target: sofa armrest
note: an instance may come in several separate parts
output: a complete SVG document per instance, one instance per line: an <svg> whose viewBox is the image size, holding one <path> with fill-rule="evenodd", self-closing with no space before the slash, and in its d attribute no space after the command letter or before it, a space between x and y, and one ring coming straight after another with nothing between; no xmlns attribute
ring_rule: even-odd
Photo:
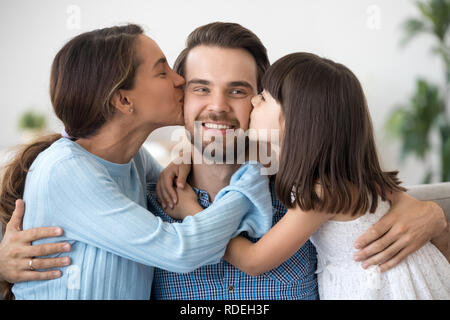
<svg viewBox="0 0 450 320"><path fill-rule="evenodd" d="M450 182L448 183L442 183L425 185L421 185L406 187L408 190L408 194L419 200L436 202L439 206L440 205L446 214L448 220L450 221Z"/></svg>

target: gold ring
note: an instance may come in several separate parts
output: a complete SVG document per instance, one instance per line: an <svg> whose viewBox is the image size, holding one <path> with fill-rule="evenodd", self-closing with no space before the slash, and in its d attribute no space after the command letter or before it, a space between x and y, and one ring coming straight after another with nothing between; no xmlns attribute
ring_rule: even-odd
<svg viewBox="0 0 450 320"><path fill-rule="evenodd" d="M32 264L33 264L33 259L30 259L29 264L29 269L30 271L34 271L35 270Z"/></svg>

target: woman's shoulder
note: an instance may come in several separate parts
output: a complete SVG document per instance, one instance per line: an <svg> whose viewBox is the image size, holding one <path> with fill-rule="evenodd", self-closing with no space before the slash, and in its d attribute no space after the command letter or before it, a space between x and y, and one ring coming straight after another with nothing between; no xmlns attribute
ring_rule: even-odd
<svg viewBox="0 0 450 320"><path fill-rule="evenodd" d="M141 167L142 171L146 173L145 174L147 178L147 182L156 182L160 174L163 169L162 165L156 160L144 146L142 146L137 153L133 159L137 166Z"/></svg>
<svg viewBox="0 0 450 320"><path fill-rule="evenodd" d="M94 161L78 149L74 142L64 138L56 141L49 147L40 153L33 163L27 175L25 188L28 200L35 194L39 197L43 197L49 199L53 199L58 194L71 194L68 190L80 188L86 188L91 185L97 180L111 180L106 169Z"/></svg>
<svg viewBox="0 0 450 320"><path fill-rule="evenodd" d="M76 151L72 144L73 142L65 138L61 138L53 143L46 149L41 152L35 160L35 164L45 163L47 166L56 164L57 163L64 159L67 159L75 156ZM67 142L70 141L70 143Z"/></svg>
<svg viewBox="0 0 450 320"><path fill-rule="evenodd" d="M66 138L61 138L53 143L51 146L39 154L31 168L33 170L38 170L42 172L47 172L53 176L58 175L58 168L64 167L66 171L73 171L78 168L85 167L93 167L93 166L101 168L101 166L96 165L95 161L94 161L84 153L76 143Z"/></svg>

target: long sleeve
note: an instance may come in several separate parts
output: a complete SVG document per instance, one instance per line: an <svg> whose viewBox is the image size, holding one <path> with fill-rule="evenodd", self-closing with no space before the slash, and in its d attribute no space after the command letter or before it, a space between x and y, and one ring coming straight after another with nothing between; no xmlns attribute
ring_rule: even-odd
<svg viewBox="0 0 450 320"><path fill-rule="evenodd" d="M145 169L146 181L146 183L153 182L157 182L160 174L164 168L158 163L144 147L140 147L139 151L143 164L142 164Z"/></svg>
<svg viewBox="0 0 450 320"><path fill-rule="evenodd" d="M259 178L266 180L267 190L261 184L261 194L250 192L246 193L246 195L253 204L256 210L260 214L254 214L253 210L243 218L237 230L234 232L232 238L243 232L247 232L250 237L256 238L260 238L272 227L273 217L271 197L268 187L268 180L267 175ZM239 191L241 186L244 187L252 185L253 181L261 175L262 166L260 163L253 165L246 163L230 178L230 185L224 188L217 194L214 202L211 206L214 208L218 203L219 207L222 203L222 198L226 193L234 190Z"/></svg>
<svg viewBox="0 0 450 320"><path fill-rule="evenodd" d="M239 226L243 217L250 221L257 221L260 216L266 221L271 214L270 197L267 178L260 175L258 166L244 165L236 174L242 179L234 179L232 185L220 194L220 198L209 208L187 219L182 223L168 224L125 196L105 169L81 157L73 157L59 162L54 165L45 190L48 211L45 215L44 223L55 224L63 228L67 238L86 243L140 263L176 272L189 272L203 265L217 263L223 256L227 243ZM268 231L267 222L255 226L267 229L258 231L263 233Z"/></svg>

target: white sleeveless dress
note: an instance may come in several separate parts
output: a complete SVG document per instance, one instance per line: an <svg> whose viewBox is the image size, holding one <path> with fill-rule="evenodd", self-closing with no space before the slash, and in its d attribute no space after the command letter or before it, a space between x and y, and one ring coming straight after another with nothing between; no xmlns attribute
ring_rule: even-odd
<svg viewBox="0 0 450 320"><path fill-rule="evenodd" d="M368 213L352 221L329 221L323 224L311 238L311 242L316 246L318 262L317 270L320 299L365 299L369 300L398 299L404 300L408 299L450 299L450 264L437 248L433 244L428 243L405 259L402 263L390 270L383 273L376 272L376 266L365 270L361 266L361 262L353 261L353 254L358 250L354 249L354 241L380 219L384 214L388 212L390 207L388 202L384 202L379 199L379 206L374 214Z"/></svg>

